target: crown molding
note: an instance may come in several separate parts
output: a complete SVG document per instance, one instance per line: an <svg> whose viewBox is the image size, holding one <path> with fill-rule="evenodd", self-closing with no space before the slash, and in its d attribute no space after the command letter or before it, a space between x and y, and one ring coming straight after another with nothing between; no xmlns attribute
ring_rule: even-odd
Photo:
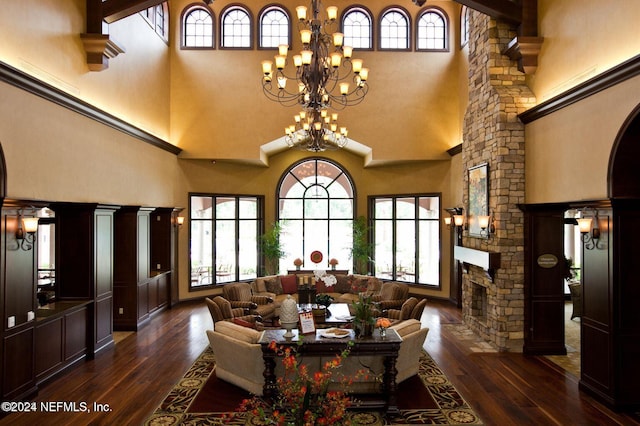
<svg viewBox="0 0 640 426"><path fill-rule="evenodd" d="M182 149L139 128L117 117L86 102L37 79L1 61L0 62L0 80L20 89L21 89L80 114L128 135L141 141L176 155L180 153Z"/></svg>

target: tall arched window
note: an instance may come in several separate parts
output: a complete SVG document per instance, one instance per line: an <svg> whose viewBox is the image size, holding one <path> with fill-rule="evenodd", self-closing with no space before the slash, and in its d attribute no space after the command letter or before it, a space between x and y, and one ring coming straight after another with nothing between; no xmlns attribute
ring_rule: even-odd
<svg viewBox="0 0 640 426"><path fill-rule="evenodd" d="M417 50L429 50L444 51L448 50L448 38L447 19L445 13L435 8L430 8L423 12L418 19L417 24Z"/></svg>
<svg viewBox="0 0 640 426"><path fill-rule="evenodd" d="M342 20L342 30L344 34L344 45L352 47L356 49L372 49L373 45L372 22L371 14L365 9L358 7L354 7L345 11Z"/></svg>
<svg viewBox="0 0 640 426"><path fill-rule="evenodd" d="M260 34L259 39L260 47L267 48L276 48L282 44L291 45L290 34L291 34L290 25L290 17L281 7L275 6L268 6L261 12L259 20L259 28Z"/></svg>
<svg viewBox="0 0 640 426"><path fill-rule="evenodd" d="M384 49L405 50L409 49L409 37L410 27L408 14L400 8L395 7L385 10L382 14L380 20L380 41L379 48Z"/></svg>
<svg viewBox="0 0 640 426"><path fill-rule="evenodd" d="M169 11L167 2L166 1L161 4L148 8L140 12L140 13L159 36L167 43L169 36Z"/></svg>
<svg viewBox="0 0 640 426"><path fill-rule="evenodd" d="M182 27L182 47L189 48L214 48L214 43L213 16L209 10L201 6L193 6L188 8L183 12Z"/></svg>
<svg viewBox="0 0 640 426"><path fill-rule="evenodd" d="M230 6L222 12L221 27L222 34L221 37L221 47L226 48L252 48L251 19L248 11L244 8L240 6Z"/></svg>
<svg viewBox="0 0 640 426"><path fill-rule="evenodd" d="M280 270L292 269L294 259L299 258L303 260L305 269L313 269L317 266L310 261L310 253L318 249L323 255L323 261L316 267L329 269L327 263L332 257L338 260L340 269L351 269L350 251L353 243L352 233L355 210L355 190L351 179L344 169L329 160L318 158L304 160L292 166L281 178L278 188L278 218L283 227L280 239L286 256L280 261Z"/></svg>
<svg viewBox="0 0 640 426"><path fill-rule="evenodd" d="M468 43L469 39L469 15L470 11L467 6L462 6L461 11L460 23L461 35L461 39L460 46L463 47Z"/></svg>

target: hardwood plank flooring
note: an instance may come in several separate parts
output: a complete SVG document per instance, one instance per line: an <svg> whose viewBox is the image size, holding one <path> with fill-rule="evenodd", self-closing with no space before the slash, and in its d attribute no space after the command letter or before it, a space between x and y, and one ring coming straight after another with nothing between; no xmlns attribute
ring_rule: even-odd
<svg viewBox="0 0 640 426"><path fill-rule="evenodd" d="M80 361L63 375L42 386L34 402L86 402L92 410L94 402L110 405L110 412L72 413L68 412L10 414L0 420L1 425L141 425L207 345L205 330L213 326L204 303L187 302L161 313L140 331L125 338L116 345L101 352L92 360ZM627 414L613 412L578 389L578 379L541 357L527 356L517 353L475 352L468 342L460 339L447 328L447 324L461 324L460 311L446 302L430 301L421 320L430 330L425 347L467 401L487 425L640 425L638 421Z"/></svg>

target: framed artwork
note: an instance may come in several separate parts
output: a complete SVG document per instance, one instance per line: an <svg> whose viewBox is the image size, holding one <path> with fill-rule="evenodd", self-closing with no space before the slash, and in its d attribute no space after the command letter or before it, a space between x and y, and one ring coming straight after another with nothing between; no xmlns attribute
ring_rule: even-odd
<svg viewBox="0 0 640 426"><path fill-rule="evenodd" d="M481 229L478 222L478 216L484 216L489 215L488 196L488 164L484 163L468 169L468 215L467 215L469 235L472 236L482 237L481 233Z"/></svg>

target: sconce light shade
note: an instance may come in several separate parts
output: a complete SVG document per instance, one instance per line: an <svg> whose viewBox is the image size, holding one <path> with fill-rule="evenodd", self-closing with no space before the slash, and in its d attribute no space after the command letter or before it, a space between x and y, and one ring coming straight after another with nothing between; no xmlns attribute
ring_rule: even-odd
<svg viewBox="0 0 640 426"><path fill-rule="evenodd" d="M18 212L18 225L15 233L15 237L19 248L25 251L28 251L32 249L36 239L35 235L38 229L38 217L23 217L23 209L21 208Z"/></svg>
<svg viewBox="0 0 640 426"><path fill-rule="evenodd" d="M23 225L24 229L25 232L29 233L33 233L37 232L38 228L38 218L36 217L30 217L28 218L22 218Z"/></svg>
<svg viewBox="0 0 640 426"><path fill-rule="evenodd" d="M600 235L598 210L586 208L582 212L582 218L577 219L579 230L581 234L581 238L586 250L592 250L595 248L602 249L603 247L600 241ZM588 210L592 210L593 214L593 218L584 217L584 213Z"/></svg>
<svg viewBox="0 0 640 426"><path fill-rule="evenodd" d="M182 226L184 223L185 218L182 216L177 216L177 224L180 226Z"/></svg>
<svg viewBox="0 0 640 426"><path fill-rule="evenodd" d="M590 218L581 218L577 219L579 230L582 233L586 233L590 232L592 219Z"/></svg>
<svg viewBox="0 0 640 426"><path fill-rule="evenodd" d="M450 216L446 216L445 218L444 216L444 223L448 226L452 225L451 224L451 218Z"/></svg>
<svg viewBox="0 0 640 426"><path fill-rule="evenodd" d="M478 216L478 223L480 227L480 228L484 230L488 228L490 219L490 216L480 215L482 216Z"/></svg>
<svg viewBox="0 0 640 426"><path fill-rule="evenodd" d="M464 216L462 215L454 215L454 222L455 226L463 226L464 222Z"/></svg>

